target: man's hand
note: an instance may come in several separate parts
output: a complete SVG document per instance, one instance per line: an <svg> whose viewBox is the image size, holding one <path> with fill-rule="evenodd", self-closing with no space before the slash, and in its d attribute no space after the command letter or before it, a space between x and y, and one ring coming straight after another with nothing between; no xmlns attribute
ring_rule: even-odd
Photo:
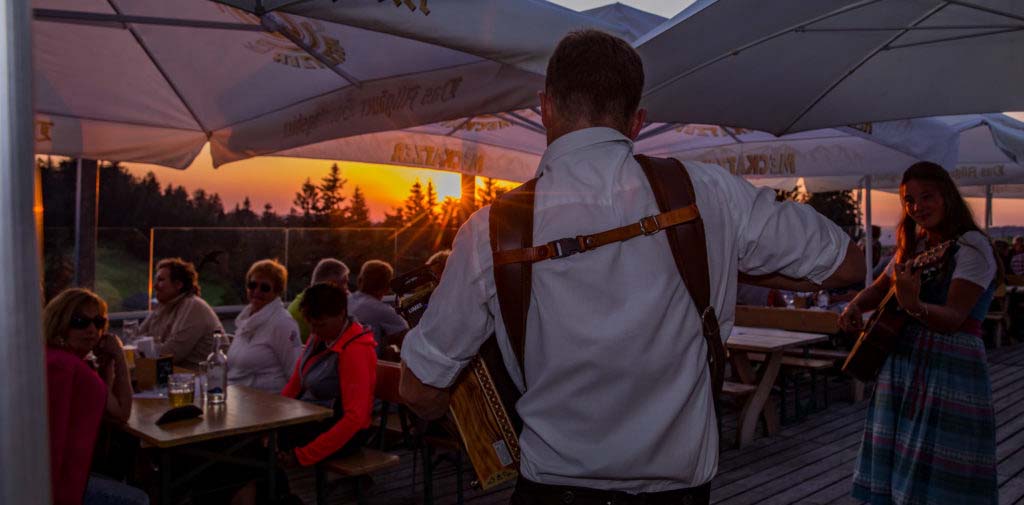
<svg viewBox="0 0 1024 505"><path fill-rule="evenodd" d="M403 360L401 364L401 378L399 388L399 393L407 406L420 417L427 420L442 418L447 412L450 400L449 391L425 384L416 377Z"/></svg>

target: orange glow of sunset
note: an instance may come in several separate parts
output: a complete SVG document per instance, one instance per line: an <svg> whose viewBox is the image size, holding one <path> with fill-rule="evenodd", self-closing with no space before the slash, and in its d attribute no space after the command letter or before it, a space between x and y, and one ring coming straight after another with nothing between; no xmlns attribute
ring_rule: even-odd
<svg viewBox="0 0 1024 505"><path fill-rule="evenodd" d="M231 163L214 170L208 145L185 171L160 166L135 163L125 163L133 175L141 177L151 170L164 187L168 184L184 186L190 194L200 187L209 193L218 193L223 200L226 211L230 211L248 195L254 211L261 212L265 203L270 203L277 214L287 215L295 195L308 176L315 185L327 173L334 161L273 157L263 157ZM350 196L356 186L360 187L366 197L372 220L381 221L392 208L403 204L411 185L418 179L424 187L431 180L438 194L438 203L448 196L459 198L461 194L459 173L376 164L338 161L342 177L348 180L344 187L345 196Z"/></svg>

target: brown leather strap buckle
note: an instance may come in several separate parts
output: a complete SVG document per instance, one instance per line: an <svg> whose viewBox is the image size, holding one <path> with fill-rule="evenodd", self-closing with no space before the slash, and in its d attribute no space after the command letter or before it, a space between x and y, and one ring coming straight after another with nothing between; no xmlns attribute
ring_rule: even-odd
<svg viewBox="0 0 1024 505"><path fill-rule="evenodd" d="M651 215L640 219L639 224L641 232L646 236L652 235L656 233L661 230L661 226L657 219L657 216Z"/></svg>
<svg viewBox="0 0 1024 505"><path fill-rule="evenodd" d="M554 253L550 259L564 258L587 250L579 236L572 238L565 238L552 241L547 244Z"/></svg>
<svg viewBox="0 0 1024 505"><path fill-rule="evenodd" d="M702 331L705 336L711 336L720 338L721 335L718 318L713 306L709 305L703 312L701 315Z"/></svg>

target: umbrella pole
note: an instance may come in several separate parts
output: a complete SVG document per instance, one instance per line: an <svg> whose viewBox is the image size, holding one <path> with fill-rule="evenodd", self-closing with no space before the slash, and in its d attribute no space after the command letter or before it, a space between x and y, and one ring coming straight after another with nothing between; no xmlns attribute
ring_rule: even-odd
<svg viewBox="0 0 1024 505"><path fill-rule="evenodd" d="M0 301L4 315L0 320L0 379L5 391L0 396L0 461L9 462L0 467L0 503L43 505L51 502L51 494L45 363L41 322L41 287L39 242L35 225L41 202L35 202L37 194L33 155L34 138L33 130L31 27L31 2L19 0L1 0L0 5L0 26L7 40L0 50L0 205L0 267L4 272Z"/></svg>
<svg viewBox="0 0 1024 505"><path fill-rule="evenodd" d="M993 210L992 205L993 193L993 189L991 184L985 186L985 217L984 226L986 235L989 235L989 230L993 223Z"/></svg>
<svg viewBox="0 0 1024 505"><path fill-rule="evenodd" d="M864 244L866 267L866 272L865 287L870 286L873 281L873 246L871 189L872 184L871 175L867 175L864 179L865 226Z"/></svg>
<svg viewBox="0 0 1024 505"><path fill-rule="evenodd" d="M97 237L99 183L98 170L98 161L94 159L87 159L77 158L76 183L75 233L74 246L74 286L95 289L95 277Z"/></svg>

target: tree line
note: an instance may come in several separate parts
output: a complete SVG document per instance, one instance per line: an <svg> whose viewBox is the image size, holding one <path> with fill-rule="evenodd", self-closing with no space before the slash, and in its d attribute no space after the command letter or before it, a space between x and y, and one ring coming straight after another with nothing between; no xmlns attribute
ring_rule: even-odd
<svg viewBox="0 0 1024 505"><path fill-rule="evenodd" d="M197 188L190 193L182 185L162 184L152 171L140 177L131 174L124 165L116 162L104 162L99 169L99 187L98 224L102 227L146 229L156 227L364 227L379 226L397 228L421 225L459 226L463 217L459 211L459 200L449 196L440 202L431 179L424 185L418 180L412 184L404 203L385 214L383 221L372 222L365 192L357 184L349 197L344 192L347 183L337 163L332 164L320 179L307 178L294 195L292 206L286 214L278 213L269 202L256 209L248 196L227 211L220 194ZM69 159L56 161L48 157L37 161L43 175L44 222L47 227L70 227L74 226L75 206L66 204L74 201L76 177L76 161ZM491 179L487 179L477 193L476 206L489 205L506 190Z"/></svg>

